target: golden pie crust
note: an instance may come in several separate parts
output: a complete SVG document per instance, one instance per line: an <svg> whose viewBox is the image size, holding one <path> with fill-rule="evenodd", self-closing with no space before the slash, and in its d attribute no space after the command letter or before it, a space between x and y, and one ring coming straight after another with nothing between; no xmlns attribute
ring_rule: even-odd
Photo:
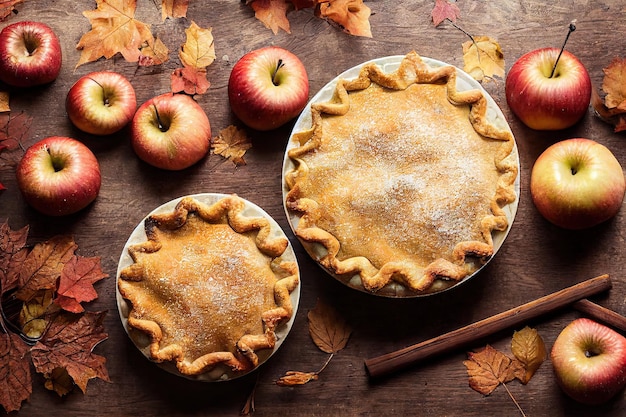
<svg viewBox="0 0 626 417"><path fill-rule="evenodd" d="M286 188L285 207L292 215L292 227L310 255L332 274L350 285L372 293L399 296L411 296L434 292L450 287L478 270L494 254L493 233L506 231L511 222L503 208L516 201L515 183L518 171L517 153L513 136L509 128L491 123L486 95L479 89L457 90L457 71L453 66L431 67L414 51L402 58L398 69L387 74L375 63L365 63L355 79L338 78L332 99L311 104L311 128L293 134L287 156L293 168L285 171L284 180Z"/></svg>
<svg viewBox="0 0 626 417"><path fill-rule="evenodd" d="M130 245L127 250L133 262L120 270L118 280L119 294L131 305L127 315L128 330L148 337L147 355L152 361L174 363L179 373L185 376L197 376L219 367L227 369L231 376L247 372L259 365L259 352L273 349L276 344L276 329L294 316L294 305L291 296L299 283L299 273L296 261L285 255L289 244L284 234L277 234L266 217L252 217L244 213L246 201L234 195L222 197L212 204L206 204L190 196L180 199L173 211L149 215L144 222L146 241Z"/></svg>

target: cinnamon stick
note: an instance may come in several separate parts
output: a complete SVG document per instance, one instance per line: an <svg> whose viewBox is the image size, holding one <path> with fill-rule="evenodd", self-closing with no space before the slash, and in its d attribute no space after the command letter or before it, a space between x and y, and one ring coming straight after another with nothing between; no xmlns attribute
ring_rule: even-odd
<svg viewBox="0 0 626 417"><path fill-rule="evenodd" d="M582 282L538 299L466 326L414 345L377 357L365 359L365 368L370 378L375 378L390 374L428 358L458 349L487 336L511 327L519 325L539 316L556 310L579 300L610 289L612 284L609 275L605 274Z"/></svg>
<svg viewBox="0 0 626 417"><path fill-rule="evenodd" d="M582 299L574 303L573 306L576 310L586 314L596 320L602 322L622 331L626 333L626 317L625 317L614 311L592 302L586 299Z"/></svg>

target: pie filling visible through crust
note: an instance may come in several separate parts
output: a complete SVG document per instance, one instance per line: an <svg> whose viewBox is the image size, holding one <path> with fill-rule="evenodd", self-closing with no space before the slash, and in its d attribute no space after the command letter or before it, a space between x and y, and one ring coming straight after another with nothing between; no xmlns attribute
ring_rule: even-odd
<svg viewBox="0 0 626 417"><path fill-rule="evenodd" d="M131 304L128 319L129 331L139 331L149 337L149 358L157 362L172 361L182 375L196 376L222 365L236 374L251 370L259 364L257 353L261 350L274 348L276 341L276 327L290 319L294 312L290 296L299 283L299 275L296 261L281 259L288 245L287 237L273 235L269 221L262 217L249 217L243 214L245 201L234 195L222 198L210 206L190 197L183 197L172 212L151 215L144 222L147 241L129 246L129 253L134 263L121 270L118 282L119 293Z"/></svg>
<svg viewBox="0 0 626 417"><path fill-rule="evenodd" d="M398 69L388 74L374 63L365 64L355 80L339 79L331 101L311 104L312 128L294 134L291 140L295 142L287 154L295 167L284 174L287 191L285 206L297 219L292 223L294 231L310 255L332 274L352 286L379 293L395 284L394 295L420 294L437 291L455 284L477 270L494 252L492 232L508 230L509 222L503 207L517 200L514 185L518 170L513 136L508 127L496 126L487 120L488 101L480 90L458 91L456 85L456 69L451 66L434 68L427 64L413 51L403 58Z"/></svg>

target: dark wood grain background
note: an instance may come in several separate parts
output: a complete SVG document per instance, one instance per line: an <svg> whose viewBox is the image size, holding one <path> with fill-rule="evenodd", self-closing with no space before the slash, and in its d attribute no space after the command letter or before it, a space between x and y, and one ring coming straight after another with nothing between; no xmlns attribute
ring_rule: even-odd
<svg viewBox="0 0 626 417"><path fill-rule="evenodd" d="M483 84L502 109L515 134L521 161L521 194L517 216L507 240L495 258L476 278L444 294L418 299L387 299L357 292L330 278L308 257L289 229L281 199L281 167L291 125L267 133L249 132L254 146L246 155L247 165L238 167L214 154L184 172L165 172L146 165L132 153L127 129L111 137L100 138L83 134L71 126L64 111L65 95L75 80L92 70L108 69L126 74L135 87L139 103L169 90L170 72L180 65L175 54L192 19L202 27L213 27L217 59L208 69L211 90L196 99L210 117L214 133L237 121L230 112L226 85L232 66L245 52L267 45L278 45L297 53L308 70L312 95L340 72L369 59L417 51L421 55L462 67L462 44L468 37L448 24L434 28L429 17L435 1L370 0L372 39L348 36L306 10L290 13L291 33L274 34L255 19L250 7L236 0L191 1L186 19L160 21L159 1L138 0L137 18L147 22L172 51L171 59L160 67L140 68L118 56L78 67L77 41L91 26L81 12L95 8L94 0L26 0L3 25L24 19L47 22L58 34L63 46L64 61L61 76L50 86L24 91L11 91L12 112L25 112L34 118L25 147L52 134L79 138L92 149L100 161L103 180L100 196L92 206L76 215L58 219L41 216L23 202L14 178L14 163L21 155L5 156L0 165L0 181L8 188L0 194L0 219L16 229L30 224L30 240L35 243L59 234L72 234L79 246L79 255L101 257L104 270L111 276L97 285L99 297L88 309L109 311L104 324L110 337L95 349L106 358L111 381L90 380L86 395L77 391L63 399L44 389L42 377L36 376L32 396L19 413L28 416L128 416L237 415L258 379L255 416L381 416L515 416L520 414L502 386L486 398L469 388L462 350L374 383L367 379L363 359L377 356L441 334L589 278L608 272L614 281L612 290L594 301L626 315L625 242L626 210L609 222L589 230L574 232L562 230L547 223L534 208L528 190L530 170L538 155L551 143L571 137L590 137L609 147L626 167L626 139L589 112L578 126L559 132L534 132L522 125L506 106L503 79ZM115 302L115 276L118 259L126 239L144 215L160 204L179 196L202 192L236 193L262 207L284 227L296 249L301 269L302 297L292 332L277 354L255 374L226 383L196 383L168 374L146 360L131 343L121 325ZM474 35L489 35L501 43L508 69L519 56L535 48L561 45L571 20L578 22L567 48L585 63L595 87L600 89L604 68L616 57L626 57L626 6L622 0L510 0L492 1L458 0L461 28ZM528 416L626 416L624 392L604 406L584 407L565 397L557 387L550 362L546 361L526 387L513 381L507 386ZM288 370L317 371L328 358L309 339L306 314L319 299L334 306L354 329L347 347L336 355L317 381L298 388L279 388L273 382ZM580 314L569 308L527 324L537 328L549 349L561 329ZM508 352L512 330L476 343L475 349L487 343Z"/></svg>

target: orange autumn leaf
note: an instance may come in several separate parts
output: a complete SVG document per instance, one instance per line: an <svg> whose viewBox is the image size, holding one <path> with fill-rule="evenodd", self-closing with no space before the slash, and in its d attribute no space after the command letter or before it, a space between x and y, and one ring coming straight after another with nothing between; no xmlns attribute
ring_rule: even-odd
<svg viewBox="0 0 626 417"><path fill-rule="evenodd" d="M255 17L260 21L275 34L281 29L290 34L290 25L286 15L290 5L290 1L286 0L247 0L247 4L249 4L255 12Z"/></svg>
<svg viewBox="0 0 626 417"><path fill-rule="evenodd" d="M58 316L51 324L45 335L31 349L31 356L36 370L49 380L57 368L65 369L74 382L84 394L89 379L99 378L105 381L110 381L105 365L107 359L93 353L94 347L108 337L103 328L103 322L106 312L87 312L79 315L66 313Z"/></svg>
<svg viewBox="0 0 626 417"><path fill-rule="evenodd" d="M456 4L452 3L448 0L435 0L435 5L431 13L431 18L434 26L436 27L440 24L447 19L454 23L460 16L460 10Z"/></svg>
<svg viewBox="0 0 626 417"><path fill-rule="evenodd" d="M75 256L66 263L60 275L57 293L56 303L65 310L75 313L79 313L85 311L81 303L95 300L98 296L93 284L109 276L101 270L100 257L83 257Z"/></svg>
<svg viewBox="0 0 626 417"><path fill-rule="evenodd" d="M477 36L470 41L464 42L462 46L463 48L464 70L477 81L482 81L486 78L498 77L503 78L505 73L505 64L504 55L498 42L492 38L487 36Z"/></svg>
<svg viewBox="0 0 626 417"><path fill-rule="evenodd" d="M146 46L154 45L155 41L150 29L150 26L134 18L136 7L136 0L96 0L96 9L82 12L84 16L89 19L92 26L91 30L83 35L75 48L82 51L76 67L86 63L95 61L103 57L108 59L119 53L129 62L138 62L142 54L141 49Z"/></svg>
<svg viewBox="0 0 626 417"><path fill-rule="evenodd" d="M190 0L162 0L161 10L162 12L162 20L164 21L168 18L181 18L186 17L189 1Z"/></svg>
<svg viewBox="0 0 626 417"><path fill-rule="evenodd" d="M0 113L10 112L9 99L9 94L8 92L0 91Z"/></svg>
<svg viewBox="0 0 626 417"><path fill-rule="evenodd" d="M4 21L15 9L15 5L16 5L23 2L23 0L0 0L0 21Z"/></svg>
<svg viewBox="0 0 626 417"><path fill-rule="evenodd" d="M478 352L468 352L468 359L462 363L466 366L469 379L469 384L472 389L484 395L490 395L500 384L504 384L514 379L523 377L525 372L521 363L517 360L513 360L504 354L488 345L484 349Z"/></svg>
<svg viewBox="0 0 626 417"><path fill-rule="evenodd" d="M604 93L606 93L605 100L605 105L610 109L615 109L622 112L626 112L626 59L615 58L607 67L603 69L604 75L602 86Z"/></svg>
<svg viewBox="0 0 626 417"><path fill-rule="evenodd" d="M219 132L217 137L213 138L211 144L212 153L219 155L231 161L238 166L246 164L244 158L245 152L253 146L245 131L233 125L231 125Z"/></svg>
<svg viewBox="0 0 626 417"><path fill-rule="evenodd" d="M143 43L140 49L141 54L138 60L138 65L144 67L156 65L160 65L169 59L169 50L165 44L158 38L151 39Z"/></svg>
<svg viewBox="0 0 626 417"><path fill-rule="evenodd" d="M335 310L326 304L318 300L314 309L309 312L307 316L309 321L309 333L312 339L319 349L327 353L336 353L345 347L352 331L343 318L339 316Z"/></svg>
<svg viewBox="0 0 626 417"><path fill-rule="evenodd" d="M372 37L369 19L371 12L370 8L363 4L363 0L329 0L320 2L318 11L318 15L323 18L331 21L340 26L344 32L355 36Z"/></svg>
<svg viewBox="0 0 626 417"><path fill-rule="evenodd" d="M311 381L319 379L319 374L316 372L308 372L292 371L288 371L285 375L280 378L275 383L280 386L291 386L302 385L306 384Z"/></svg>
<svg viewBox="0 0 626 417"><path fill-rule="evenodd" d="M547 357L547 353L545 344L543 340L536 330L527 326L519 331L515 331L512 339L511 350L516 359L522 364L525 370L524 376L520 379L523 384L527 384L537 370Z"/></svg>
<svg viewBox="0 0 626 417"><path fill-rule="evenodd" d="M187 94L204 94L211 85L206 76L206 68L213 63L216 57L212 32L212 28L202 28L192 21L190 25L186 30L186 42L180 47L179 56L183 67L175 70L172 74L171 79L172 92L177 93L183 91Z"/></svg>
<svg viewBox="0 0 626 417"><path fill-rule="evenodd" d="M23 401L27 400L32 393L32 380L30 364L28 357L29 346L16 334L10 333L0 332L0 402L7 413L19 410Z"/></svg>

